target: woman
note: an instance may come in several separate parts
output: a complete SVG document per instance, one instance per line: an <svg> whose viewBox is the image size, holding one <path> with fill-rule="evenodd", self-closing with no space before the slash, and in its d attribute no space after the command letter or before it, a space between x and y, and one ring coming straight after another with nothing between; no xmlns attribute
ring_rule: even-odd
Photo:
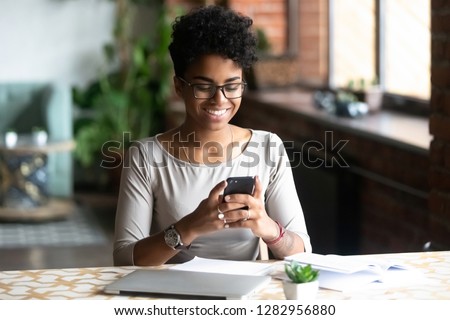
<svg viewBox="0 0 450 320"><path fill-rule="evenodd" d="M172 42L169 47L175 70L174 83L176 93L185 103L186 115L183 125L166 132L140 141L130 148L123 170L117 211L114 250L114 265L160 265L167 262L178 263L190 260L195 256L239 260L253 260L259 255L259 238L267 243L274 256L281 259L288 255L311 250L310 242L285 150L279 137L271 133L242 128L228 124L239 109L246 84L243 75L256 59L256 39L251 29L252 20L233 11L219 6L209 6L195 10L184 16L177 18L173 26ZM227 177L255 176L255 186L253 195L236 194L223 197Z"/></svg>

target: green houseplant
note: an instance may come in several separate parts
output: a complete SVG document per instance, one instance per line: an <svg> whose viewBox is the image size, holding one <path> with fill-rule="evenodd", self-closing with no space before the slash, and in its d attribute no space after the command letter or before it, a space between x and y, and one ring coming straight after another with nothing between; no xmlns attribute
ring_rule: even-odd
<svg viewBox="0 0 450 320"><path fill-rule="evenodd" d="M285 272L288 277L288 280L283 281L283 288L286 298L290 300L295 300L312 299L316 296L319 286L318 278L319 274L319 271L312 268L311 265L302 266L302 265L295 261L291 261L290 263L285 264Z"/></svg>
<svg viewBox="0 0 450 320"><path fill-rule="evenodd" d="M163 129L165 108L170 92L170 81L171 69L168 47L170 41L171 27L166 8L161 4L155 5L155 1L147 0L116 0L116 18L114 32L114 43L104 45L104 53L109 65L118 65L113 71L102 74L85 88L73 88L74 103L79 107L82 115L78 117L74 124L75 136L76 143L75 156L82 166L88 167L103 156L113 148L118 152L112 152L117 156L124 152L132 141L157 133ZM153 14L155 18L149 21L153 26L151 33L143 36L133 36L133 28L137 11L144 5L158 11ZM112 168L119 166L116 162Z"/></svg>

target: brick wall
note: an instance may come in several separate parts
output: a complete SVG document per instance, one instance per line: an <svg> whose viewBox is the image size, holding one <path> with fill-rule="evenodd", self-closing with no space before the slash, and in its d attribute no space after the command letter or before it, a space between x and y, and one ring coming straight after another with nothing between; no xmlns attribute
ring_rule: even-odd
<svg viewBox="0 0 450 320"><path fill-rule="evenodd" d="M432 38L432 57L431 80L432 85L431 100L430 132L433 136L433 140L430 147L430 167L429 174L431 189L429 200L429 205L431 213L430 222L430 230L435 247L450 248L450 1L440 0L431 0L431 6L432 16L431 20Z"/></svg>
<svg viewBox="0 0 450 320"><path fill-rule="evenodd" d="M286 12L286 0L274 0L270 1L262 0L228 0L228 6L239 12L240 12L249 16L254 20L254 27L263 30L270 41L271 47L270 53L276 55L283 54L286 49L286 43L287 39L286 34L287 27Z"/></svg>
<svg viewBox="0 0 450 320"><path fill-rule="evenodd" d="M297 80L302 83L315 86L322 86L327 83L328 71L328 0L303 0L299 2L299 14L298 18L299 28L298 54L297 59L299 64Z"/></svg>

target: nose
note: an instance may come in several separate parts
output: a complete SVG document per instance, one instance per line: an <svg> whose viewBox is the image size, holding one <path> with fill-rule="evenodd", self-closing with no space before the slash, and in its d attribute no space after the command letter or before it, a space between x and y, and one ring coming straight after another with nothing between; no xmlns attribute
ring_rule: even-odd
<svg viewBox="0 0 450 320"><path fill-rule="evenodd" d="M212 98L213 102L214 100L216 104L220 104L228 100L225 96L224 89L223 87L217 87L213 97Z"/></svg>

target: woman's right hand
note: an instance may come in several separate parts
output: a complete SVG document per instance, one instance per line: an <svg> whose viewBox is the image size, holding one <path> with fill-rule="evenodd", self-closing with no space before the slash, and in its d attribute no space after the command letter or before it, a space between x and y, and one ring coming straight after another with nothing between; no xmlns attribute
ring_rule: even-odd
<svg viewBox="0 0 450 320"><path fill-rule="evenodd" d="M218 230L223 229L225 224L223 220L219 219L218 214L219 216L218 206L222 201L223 196L222 195L227 184L226 181L220 181L210 192L208 197L200 202L197 208L190 214L186 216L176 223L176 227L180 234L184 243L189 244L199 236L205 234Z"/></svg>

